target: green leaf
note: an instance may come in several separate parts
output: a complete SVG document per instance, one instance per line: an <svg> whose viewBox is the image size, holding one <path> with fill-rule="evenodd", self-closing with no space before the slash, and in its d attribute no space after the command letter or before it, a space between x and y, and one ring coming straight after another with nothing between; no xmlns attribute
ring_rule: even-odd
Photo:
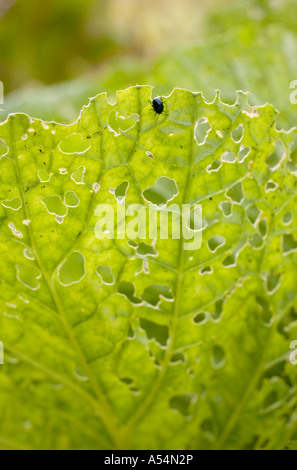
<svg viewBox="0 0 297 470"><path fill-rule="evenodd" d="M289 362L291 342L296 339L297 319L296 285L297 263L296 163L294 159L295 128L288 133L275 128L276 110L270 105L256 108L249 105L245 94L239 92L233 105L223 104L218 93L213 103L206 102L201 94L176 88L164 101L164 113L158 116L151 110L151 87L137 86L117 93L116 103L110 103L105 94L98 95L83 109L78 121L69 126L33 119L21 114L11 115L0 127L3 154L0 159L0 339L3 343L5 364L0 366L0 448L67 449L246 449L283 449L296 441L296 367ZM164 208L166 204L202 204L202 248L195 250L184 250L184 239L99 239L95 237L96 206L109 203L115 211L123 202Z"/></svg>

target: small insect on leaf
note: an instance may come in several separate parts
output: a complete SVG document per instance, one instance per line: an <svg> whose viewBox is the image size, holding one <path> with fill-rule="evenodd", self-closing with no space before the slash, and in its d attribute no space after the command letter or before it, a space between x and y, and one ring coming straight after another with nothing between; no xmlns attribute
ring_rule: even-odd
<svg viewBox="0 0 297 470"><path fill-rule="evenodd" d="M162 99L160 98L154 98L152 102L152 107L156 114L162 114L162 113L164 110L164 104Z"/></svg>

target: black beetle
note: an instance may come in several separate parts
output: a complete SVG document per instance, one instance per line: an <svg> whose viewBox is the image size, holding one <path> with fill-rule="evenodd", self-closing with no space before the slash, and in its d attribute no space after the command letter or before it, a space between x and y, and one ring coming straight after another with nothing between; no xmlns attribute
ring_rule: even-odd
<svg viewBox="0 0 297 470"><path fill-rule="evenodd" d="M154 98L152 102L152 107L156 114L162 114L162 113L164 110L164 104L161 98Z"/></svg>

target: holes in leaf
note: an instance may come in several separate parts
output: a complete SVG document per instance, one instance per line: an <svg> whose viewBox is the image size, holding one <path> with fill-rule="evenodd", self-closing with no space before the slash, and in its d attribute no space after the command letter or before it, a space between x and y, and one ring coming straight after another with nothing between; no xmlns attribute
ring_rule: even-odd
<svg viewBox="0 0 297 470"><path fill-rule="evenodd" d="M70 135L64 140L59 144L59 148L63 153L70 154L82 154L89 150L92 144L88 141L84 141L82 135L77 133L73 133L75 134Z"/></svg>
<svg viewBox="0 0 297 470"><path fill-rule="evenodd" d="M186 358L185 354L178 352L176 353L174 353L171 358L170 363L180 363L180 362L184 363L186 362Z"/></svg>
<svg viewBox="0 0 297 470"><path fill-rule="evenodd" d="M212 173L210 172L218 171L221 166L222 166L222 162L218 160L216 160L212 162L207 168L207 172Z"/></svg>
<svg viewBox="0 0 297 470"><path fill-rule="evenodd" d="M69 207L73 208L78 207L78 206L80 203L80 201L76 195L74 191L69 191L65 193L65 204Z"/></svg>
<svg viewBox="0 0 297 470"><path fill-rule="evenodd" d="M228 163L235 163L236 161L236 157L234 153L229 151L228 151L224 153L221 158L222 161Z"/></svg>
<svg viewBox="0 0 297 470"><path fill-rule="evenodd" d="M169 327L165 325L160 325L158 324L143 318L140 318L140 326L146 333L147 337L149 340L153 339L162 346L166 346L168 340L169 334Z"/></svg>
<svg viewBox="0 0 297 470"><path fill-rule="evenodd" d="M129 378L120 378L120 380L124 383L128 385L131 385L133 382L133 380Z"/></svg>
<svg viewBox="0 0 297 470"><path fill-rule="evenodd" d="M205 117L204 117L198 121L195 126L194 133L195 138L198 145L204 145L210 132L212 128L208 121L209 120Z"/></svg>
<svg viewBox="0 0 297 470"><path fill-rule="evenodd" d="M266 219L262 219L259 223L258 228L260 233L263 238L267 235L267 221Z"/></svg>
<svg viewBox="0 0 297 470"><path fill-rule="evenodd" d="M240 150L238 154L238 162L241 163L242 163L249 154L250 152L250 148L248 147L241 146Z"/></svg>
<svg viewBox="0 0 297 470"><path fill-rule="evenodd" d="M26 258L32 261L33 260L35 260L35 258L33 254L29 249L25 248L23 252L25 258Z"/></svg>
<svg viewBox="0 0 297 470"><path fill-rule="evenodd" d="M1 139L0 140L0 159L4 154L5 156L8 152L8 147L6 143Z"/></svg>
<svg viewBox="0 0 297 470"><path fill-rule="evenodd" d="M214 271L213 270L211 266L206 266L208 267L204 267L200 269L199 274L202 275L210 274Z"/></svg>
<svg viewBox="0 0 297 470"><path fill-rule="evenodd" d="M294 308L291 308L280 320L277 326L278 332L284 336L287 340L289 340L291 336L291 332L290 331L292 326L295 326L297 321L297 314Z"/></svg>
<svg viewBox="0 0 297 470"><path fill-rule="evenodd" d="M71 175L71 179L77 184L85 184L84 181L84 177L86 169L86 168L82 166L78 168L77 168L75 172Z"/></svg>
<svg viewBox="0 0 297 470"><path fill-rule="evenodd" d="M167 177L161 177L157 179L157 180L154 186L149 188L143 192L143 196L147 201L160 206L166 205L166 203L174 198L178 194L178 190L176 182L172 179Z"/></svg>
<svg viewBox="0 0 297 470"><path fill-rule="evenodd" d="M276 168L277 166L281 161L285 154L285 149L283 143L279 140L278 140L275 145L275 149L274 152L267 157L266 162L267 166L272 170Z"/></svg>
<svg viewBox="0 0 297 470"><path fill-rule="evenodd" d="M213 424L211 420L212 419L205 419L201 424L200 429L206 434L209 439L212 439L213 435Z"/></svg>
<svg viewBox="0 0 297 470"><path fill-rule="evenodd" d="M107 285L113 285L114 283L115 282L113 273L111 267L106 265L99 265L96 270L97 275L100 277L102 282Z"/></svg>
<svg viewBox="0 0 297 470"><path fill-rule="evenodd" d="M236 266L237 262L236 261L236 256L233 254L231 254L223 260L222 265L227 268L233 267Z"/></svg>
<svg viewBox="0 0 297 470"><path fill-rule="evenodd" d="M197 324L201 324L205 323L207 318L206 317L205 313L201 312L202 313L198 313L193 319L194 323Z"/></svg>
<svg viewBox="0 0 297 470"><path fill-rule="evenodd" d="M98 183L94 183L92 186L92 188L95 194L96 194L98 193L100 188L100 184Z"/></svg>
<svg viewBox="0 0 297 470"><path fill-rule="evenodd" d="M88 382L89 380L89 379L83 371L77 367L75 369L75 375L78 380L84 382Z"/></svg>
<svg viewBox="0 0 297 470"><path fill-rule="evenodd" d="M251 246L256 249L261 247L263 244L263 240L261 236L257 233L255 233L250 241Z"/></svg>
<svg viewBox="0 0 297 470"><path fill-rule="evenodd" d="M236 129L231 132L231 136L232 140L236 143L238 143L242 140L244 133L244 129L242 124L240 124L237 129Z"/></svg>
<svg viewBox="0 0 297 470"><path fill-rule="evenodd" d="M273 191L274 191L278 188L278 184L274 182L271 180L270 180L266 183L265 190L267 193Z"/></svg>
<svg viewBox="0 0 297 470"><path fill-rule="evenodd" d="M223 139L224 138L224 134L219 130L216 130L216 134L219 138Z"/></svg>
<svg viewBox="0 0 297 470"><path fill-rule="evenodd" d="M149 304L155 306L159 303L160 299L162 298L166 300L170 301L174 300L172 295L171 290L168 286L158 285L151 285L145 289L142 295L143 300Z"/></svg>
<svg viewBox="0 0 297 470"><path fill-rule="evenodd" d="M122 382L129 386L130 391L133 393L138 394L139 392L139 390L135 387L133 385L133 381L132 379L128 377L123 377L125 378L120 378L121 382Z"/></svg>
<svg viewBox="0 0 297 470"><path fill-rule="evenodd" d="M234 203L240 204L242 201L244 196L243 195L243 191L242 184L240 183L238 183L233 186L226 192L226 196L230 198Z"/></svg>
<svg viewBox="0 0 297 470"><path fill-rule="evenodd" d="M30 289L35 291L39 289L40 285L38 281L41 277L41 273L39 269L34 266L18 266L20 265L16 266L17 272L17 277L20 282L24 285Z"/></svg>
<svg viewBox="0 0 297 470"><path fill-rule="evenodd" d="M141 242L143 243L140 243L136 250L137 254L140 256L158 256L158 252L151 246L146 244L147 243Z"/></svg>
<svg viewBox="0 0 297 470"><path fill-rule="evenodd" d="M38 177L41 183L46 183L50 181L51 177L52 176L48 174L46 170L42 169L38 171Z"/></svg>
<svg viewBox="0 0 297 470"><path fill-rule="evenodd" d="M269 325L271 324L272 316L272 314L270 310L269 304L265 297L260 296L256 296L256 300L259 306L261 307L262 311L262 315L263 323Z"/></svg>
<svg viewBox="0 0 297 470"><path fill-rule="evenodd" d="M286 225L290 225L292 223L293 217L292 213L290 212L286 213L283 217L283 224Z"/></svg>
<svg viewBox="0 0 297 470"><path fill-rule="evenodd" d="M226 201L219 203L219 206L225 217L228 217L232 215L232 207L233 207L231 202Z"/></svg>
<svg viewBox="0 0 297 470"><path fill-rule="evenodd" d="M17 197L10 200L5 200L1 203L4 207L12 210L17 211L22 207L22 200L18 197Z"/></svg>
<svg viewBox="0 0 297 470"><path fill-rule="evenodd" d="M59 279L60 283L64 286L69 286L80 282L84 278L86 273L85 270L85 260L83 255L79 252L73 252L65 262L62 266L59 271Z"/></svg>
<svg viewBox="0 0 297 470"><path fill-rule="evenodd" d="M213 348L212 357L213 366L216 368L218 368L222 367L225 363L225 353L223 348L219 345L215 345Z"/></svg>
<svg viewBox="0 0 297 470"><path fill-rule="evenodd" d="M19 231L11 221L8 225L8 226L12 232L15 236L21 239L23 238L23 236L22 232Z"/></svg>
<svg viewBox="0 0 297 470"><path fill-rule="evenodd" d="M196 394L180 394L182 395L177 395L171 398L170 401L170 406L173 410L177 410L178 411L185 417L190 417L190 409L191 405L197 398Z"/></svg>
<svg viewBox="0 0 297 470"><path fill-rule="evenodd" d="M135 242L131 240L130 241L129 239L128 244L131 248L136 249L138 246L139 245Z"/></svg>
<svg viewBox="0 0 297 470"><path fill-rule="evenodd" d="M126 197L129 184L128 182L122 182L115 190L111 190L112 193L114 193L116 199L120 202L122 202Z"/></svg>
<svg viewBox="0 0 297 470"><path fill-rule="evenodd" d="M215 313L214 311L211 315L213 319L213 320L217 321L218 320L222 317L223 311L224 300L223 299L219 299L221 300L216 301L215 306Z"/></svg>
<svg viewBox="0 0 297 470"><path fill-rule="evenodd" d="M281 274L277 274L271 273L267 276L266 285L269 296L275 293L279 288L281 283Z"/></svg>
<svg viewBox="0 0 297 470"><path fill-rule="evenodd" d="M142 303L142 300L136 297L135 294L135 288L132 282L125 281L121 281L119 284L118 291L119 293L124 295L129 299L131 303L138 304Z"/></svg>
<svg viewBox="0 0 297 470"><path fill-rule="evenodd" d="M114 110L113 110L109 113L108 120L108 124L109 130L113 132L118 137L121 133L129 130L132 129L139 120L139 115L135 114L130 115L132 116L126 117L122 115L118 112Z"/></svg>
<svg viewBox="0 0 297 470"><path fill-rule="evenodd" d="M283 236L283 240L282 244L283 248L283 253L286 255L290 253L295 252L297 249L297 242L293 237L291 234L286 234Z"/></svg>
<svg viewBox="0 0 297 470"><path fill-rule="evenodd" d="M246 212L247 218L253 226L259 217L261 213L259 209L254 205L253 205L249 207Z"/></svg>
<svg viewBox="0 0 297 470"><path fill-rule="evenodd" d="M216 235L208 240L208 246L211 252L216 252L219 248L225 244L225 238L219 235Z"/></svg>
<svg viewBox="0 0 297 470"><path fill-rule="evenodd" d="M48 212L57 216L64 217L67 215L67 209L64 204L60 197L55 195L56 196L47 196L42 199L42 202L45 206Z"/></svg>

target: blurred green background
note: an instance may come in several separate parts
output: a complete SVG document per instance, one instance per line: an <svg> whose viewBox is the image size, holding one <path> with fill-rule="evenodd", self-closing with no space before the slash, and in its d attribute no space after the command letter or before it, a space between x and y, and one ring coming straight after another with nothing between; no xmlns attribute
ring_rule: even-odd
<svg viewBox="0 0 297 470"><path fill-rule="evenodd" d="M112 95L118 90L137 84L149 84L155 86L154 95L169 94L173 87L189 88L193 91L202 91L208 100L212 99L215 89L221 89L223 99L228 102L234 101L235 90L251 91L250 100L252 104L273 103L280 112L278 124L286 128L297 124L297 105L290 104L290 83L297 78L297 0L193 0L42 0L0 0L0 80L4 83L5 101L0 112L0 120L4 120L9 112L25 112L35 117L69 123L77 118L80 110L90 97L104 91Z"/></svg>

